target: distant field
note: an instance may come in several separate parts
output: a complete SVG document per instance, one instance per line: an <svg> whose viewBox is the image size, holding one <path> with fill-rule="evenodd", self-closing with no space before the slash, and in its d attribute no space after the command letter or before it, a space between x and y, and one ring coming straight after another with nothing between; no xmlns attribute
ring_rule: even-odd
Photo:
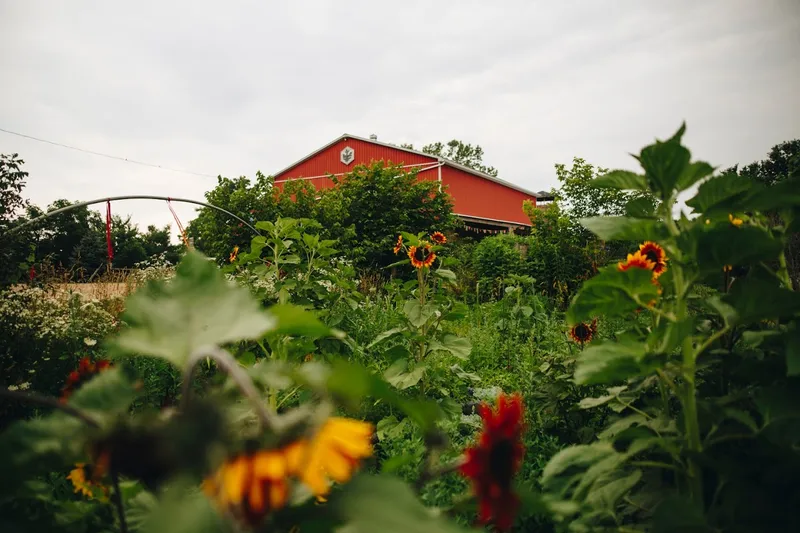
<svg viewBox="0 0 800 533"><path fill-rule="evenodd" d="M96 282L94 283L60 283L47 285L47 290L59 293L80 293L87 298L101 300L119 296L120 297L126 297L135 290L136 286L132 283L118 282ZM25 287L25 285L19 285L14 288L19 289Z"/></svg>

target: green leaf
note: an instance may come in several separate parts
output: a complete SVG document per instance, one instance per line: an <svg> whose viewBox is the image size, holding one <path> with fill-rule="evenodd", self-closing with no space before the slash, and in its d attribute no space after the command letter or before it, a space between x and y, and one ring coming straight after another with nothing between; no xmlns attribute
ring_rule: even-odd
<svg viewBox="0 0 800 533"><path fill-rule="evenodd" d="M180 482L174 482L164 493L150 514L140 518L140 531L144 533L159 533L167 531L171 533L222 533L229 530L222 517L202 492L186 483Z"/></svg>
<svg viewBox="0 0 800 533"><path fill-rule="evenodd" d="M587 495L586 502L594 507L613 510L621 498L625 495L641 480L642 476L641 470L635 470L624 476L622 471L616 472L619 477L611 481L595 487Z"/></svg>
<svg viewBox="0 0 800 533"><path fill-rule="evenodd" d="M658 287L652 283L652 271L636 268L630 269L624 272L618 270L617 265L611 265L600 270L598 274L584 283L578 293L574 298L567 313L567 321L572 324L588 320L600 315L615 316L623 316L648 303L658 297Z"/></svg>
<svg viewBox="0 0 800 533"><path fill-rule="evenodd" d="M277 320L277 324L270 333L273 334L307 337L313 339L330 336L339 338L343 338L344 334L336 330L330 328L319 320L313 312L305 310L297 306L289 304L275 304L267 310Z"/></svg>
<svg viewBox="0 0 800 533"><path fill-rule="evenodd" d="M69 399L69 404L89 414L95 419L112 419L118 415L126 412L136 397L137 393L131 380L118 368L111 368L96 375L90 380L82 385Z"/></svg>
<svg viewBox="0 0 800 533"><path fill-rule="evenodd" d="M403 345L396 345L382 352L382 356L385 360L393 362L399 359L408 358L412 355L410 354L409 348Z"/></svg>
<svg viewBox="0 0 800 533"><path fill-rule="evenodd" d="M418 365L412 370L408 372L408 361L403 359L397 359L384 373L384 379L399 390L404 390L414 386L420 381L428 368L423 364Z"/></svg>
<svg viewBox="0 0 800 533"><path fill-rule="evenodd" d="M676 187L679 192L689 188L697 182L710 175L714 172L715 168L705 162L700 161L688 164L679 178Z"/></svg>
<svg viewBox="0 0 800 533"><path fill-rule="evenodd" d="M443 320L448 321L453 321L460 320L464 318L468 315L469 311L469 307L465 304L461 302L455 302L450 310L444 315Z"/></svg>
<svg viewBox="0 0 800 533"><path fill-rule="evenodd" d="M366 349L370 349L384 340L404 331L405 328L397 327L382 332L378 334L370 344L366 346Z"/></svg>
<svg viewBox="0 0 800 533"><path fill-rule="evenodd" d="M742 324L756 322L763 319L788 319L800 314L800 293L786 289L768 281L761 279L748 277L734 282L730 291L722 300L732 306L736 311L737 318L735 323Z"/></svg>
<svg viewBox="0 0 800 533"><path fill-rule="evenodd" d="M370 397L376 400L381 400L400 409L424 431L434 426L436 422L442 418L443 414L440 408L435 402L428 400L409 400L401 396L395 388L385 381L359 365L340 360L336 360L327 379L327 386L330 393L341 400L350 400L351 406L356 407L363 398Z"/></svg>
<svg viewBox="0 0 800 533"><path fill-rule="evenodd" d="M630 171L622 170L614 170L590 181L591 186L599 188L610 188L622 190L648 191L647 181L645 176Z"/></svg>
<svg viewBox="0 0 800 533"><path fill-rule="evenodd" d="M742 266L775 259L783 249L783 243L778 239L773 238L769 232L761 228L753 226L745 226L737 227L730 224L722 224L700 232L696 242L696 255L699 268L705 272L721 271L725 265Z"/></svg>
<svg viewBox="0 0 800 533"><path fill-rule="evenodd" d="M542 472L541 483L546 492L554 493L560 496L565 496L566 491L572 487L574 478L579 477L582 470L590 465L598 462L607 457L616 454L611 442L600 441L589 445L577 445L564 448L550 459Z"/></svg>
<svg viewBox="0 0 800 533"><path fill-rule="evenodd" d="M433 270L436 275L446 280L454 282L457 280L455 273L452 270L441 268Z"/></svg>
<svg viewBox="0 0 800 533"><path fill-rule="evenodd" d="M800 328L797 322L795 322L794 327L787 333L786 350L786 354L787 376L800 376Z"/></svg>
<svg viewBox="0 0 800 533"><path fill-rule="evenodd" d="M681 139L685 131L685 123L668 141L657 141L653 144L646 147L642 150L638 158L644 170L650 188L658 193L662 199L669 198L673 193L681 176L685 173L690 161L691 155L688 149L681 145Z"/></svg>
<svg viewBox="0 0 800 533"><path fill-rule="evenodd" d="M382 474L377 476L360 475L344 486L341 494L331 500L329 504L334 512L345 524L340 531L350 533L462 533L466 531L434 509L424 506L417 498L408 485L396 478Z"/></svg>
<svg viewBox="0 0 800 533"><path fill-rule="evenodd" d="M759 211L766 211L797 207L800 206L800 177L784 180L771 186L758 189L751 196L748 200L748 210Z"/></svg>
<svg viewBox="0 0 800 533"><path fill-rule="evenodd" d="M716 530L707 526L703 512L686 497L672 494L666 497L657 507L653 517L654 533L711 533Z"/></svg>
<svg viewBox="0 0 800 533"><path fill-rule="evenodd" d="M652 219L643 219L619 216L601 216L580 219L580 224L598 236L601 240L610 241L614 240L657 241L663 240L668 235L668 231L662 222Z"/></svg>
<svg viewBox="0 0 800 533"><path fill-rule="evenodd" d="M606 395L598 397L583 398L578 404L579 408L584 409L589 409L601 406L616 398L616 395Z"/></svg>
<svg viewBox="0 0 800 533"><path fill-rule="evenodd" d="M625 214L630 217L639 218L649 218L653 217L655 207L654 202L651 198L645 197L641 197L639 198L635 198L629 201L625 206Z"/></svg>
<svg viewBox="0 0 800 533"><path fill-rule="evenodd" d="M450 370L454 372L456 376L462 379L474 382L478 382L482 380L479 375L475 373L466 371L459 365L455 364L450 367Z"/></svg>
<svg viewBox="0 0 800 533"><path fill-rule="evenodd" d="M178 266L175 277L169 281L152 281L128 298L122 320L128 324L111 346L124 353L147 355L164 358L179 367L183 366L191 353L200 348L246 339L256 339L276 326L276 320L261 309L258 303L247 290L225 280L216 266L203 255L194 251L189 251Z"/></svg>
<svg viewBox="0 0 800 533"><path fill-rule="evenodd" d="M405 428L408 424L409 418L404 418L399 420L393 415L380 420L376 425L376 434L379 440L383 440L387 438L394 439L398 438L402 435Z"/></svg>
<svg viewBox="0 0 800 533"><path fill-rule="evenodd" d="M442 338L441 342L435 340L430 342L429 349L431 352L439 350L447 351L456 357L463 360L468 359L472 349L472 345L468 339L449 334L445 334Z"/></svg>
<svg viewBox="0 0 800 533"><path fill-rule="evenodd" d="M404 314L412 325L418 328L427 323L434 314L436 310L435 305L429 304L421 305L419 301L415 299L410 299L405 302L403 309Z"/></svg>
<svg viewBox="0 0 800 533"><path fill-rule="evenodd" d="M747 196L754 184L752 180L734 173L728 173L711 178L699 186L697 194L686 202L687 206L692 207L695 213L705 213L712 208L721 206L727 204Z"/></svg>
<svg viewBox="0 0 800 533"><path fill-rule="evenodd" d="M606 342L589 346L579 355L574 375L575 382L582 385L610 383L649 373L658 363L654 361L649 363L646 359L646 345L637 343Z"/></svg>

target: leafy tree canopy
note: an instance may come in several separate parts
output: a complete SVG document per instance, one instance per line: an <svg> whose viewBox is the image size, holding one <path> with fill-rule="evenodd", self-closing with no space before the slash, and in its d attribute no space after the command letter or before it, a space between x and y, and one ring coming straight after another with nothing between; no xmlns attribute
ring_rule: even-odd
<svg viewBox="0 0 800 533"><path fill-rule="evenodd" d="M447 159L456 163L473 169L495 177L498 175L498 170L493 167L489 166L483 164L484 151L480 145L474 145L455 139L446 143L436 142L423 146L421 151L428 154ZM414 149L413 144L401 144L401 148Z"/></svg>

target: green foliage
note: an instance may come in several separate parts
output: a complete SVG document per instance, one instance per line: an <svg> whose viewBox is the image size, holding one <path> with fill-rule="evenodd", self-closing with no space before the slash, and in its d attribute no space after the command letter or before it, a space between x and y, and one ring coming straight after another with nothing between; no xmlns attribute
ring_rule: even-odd
<svg viewBox="0 0 800 533"><path fill-rule="evenodd" d="M341 178L334 178L337 187L324 191L319 202L319 210L343 214L339 222L344 227L352 227L354 232L352 240L342 238L341 243L345 257L352 259L355 265L362 268L380 268L393 263L392 248L398 234L404 230L413 233L433 231L449 231L455 227L456 220L452 213L452 199L444 190L440 190L438 182L416 180L416 171L408 172L398 166L389 166L377 161L369 166L360 166ZM325 226L325 217L321 217L320 222ZM340 238L337 234L331 238Z"/></svg>
<svg viewBox="0 0 800 533"><path fill-rule="evenodd" d="M422 152L447 159L456 163L473 169L495 177L498 175L498 170L493 167L482 164L484 152L480 145L474 145L454 139L445 144L437 142L426 145L422 147ZM405 146L414 149L410 144Z"/></svg>
<svg viewBox="0 0 800 533"><path fill-rule="evenodd" d="M674 220L672 209L677 194L714 172L706 162L691 162L689 151L681 143L684 126L673 137L644 148L638 157L645 174L616 171L599 180L599 186L649 192L660 199L654 217L645 210L637 216L593 218L585 224L601 238L655 239L668 255L667 272L657 279L650 269L606 267L582 286L566 314L571 324L597 317L639 317L612 338L585 348L577 359L573 377L577 384L608 386L604 394L580 401L582 409L608 407L617 413L593 441L564 449L550 460L542 476L545 502L566 531L622 529L664 531L784 531L798 527L795 509L800 493L787 482L800 474L796 443L800 442L800 413L796 412L795 338L800 302L785 271L771 269L768 265L781 265L787 231L769 224L759 210L796 208L800 199L790 191L747 186L738 175L724 174L702 183L688 204L699 216ZM713 279L722 291L702 287Z"/></svg>

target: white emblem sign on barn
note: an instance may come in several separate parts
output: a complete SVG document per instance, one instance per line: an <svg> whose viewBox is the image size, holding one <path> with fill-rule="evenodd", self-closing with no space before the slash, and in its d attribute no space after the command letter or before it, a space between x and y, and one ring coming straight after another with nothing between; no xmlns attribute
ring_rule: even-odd
<svg viewBox="0 0 800 533"><path fill-rule="evenodd" d="M343 164L348 165L352 163L354 159L354 151L351 147L347 146L340 151L340 160Z"/></svg>

